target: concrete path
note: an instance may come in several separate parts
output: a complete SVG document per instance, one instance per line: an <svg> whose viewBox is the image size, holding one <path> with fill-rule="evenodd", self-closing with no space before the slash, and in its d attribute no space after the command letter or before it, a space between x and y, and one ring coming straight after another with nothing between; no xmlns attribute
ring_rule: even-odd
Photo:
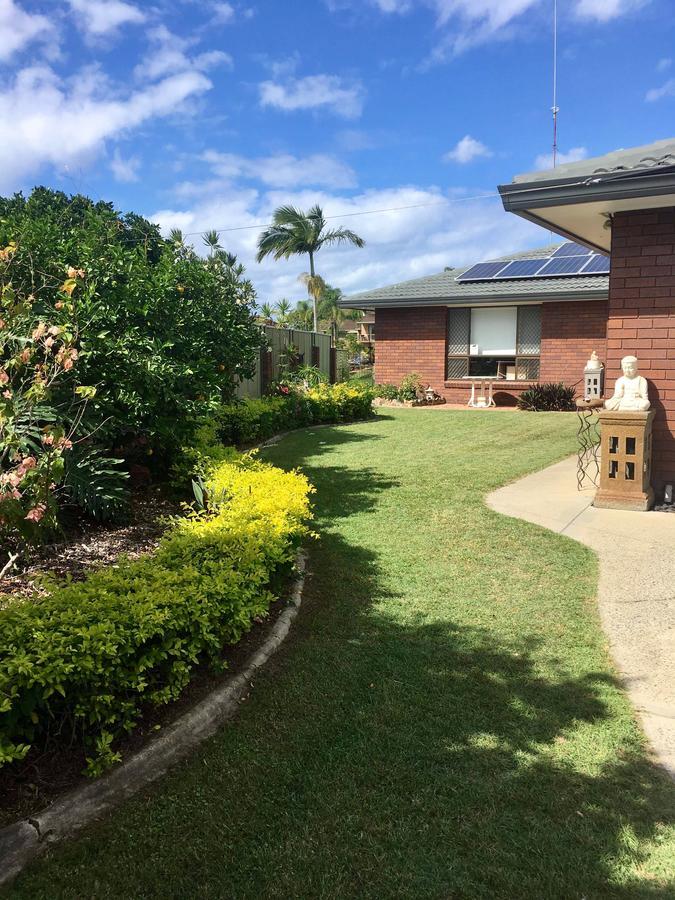
<svg viewBox="0 0 675 900"><path fill-rule="evenodd" d="M675 779L675 513L631 512L595 508L591 505L595 488L577 491L575 456L488 495L487 502L491 508L505 515L524 519L579 541L597 552L600 563L599 605L602 624L609 638L614 658L631 698L641 717L644 729L660 761Z"/></svg>

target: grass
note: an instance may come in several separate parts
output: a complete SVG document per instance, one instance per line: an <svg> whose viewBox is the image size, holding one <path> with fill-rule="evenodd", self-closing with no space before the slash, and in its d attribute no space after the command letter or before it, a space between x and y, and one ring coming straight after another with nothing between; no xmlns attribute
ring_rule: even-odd
<svg viewBox="0 0 675 900"><path fill-rule="evenodd" d="M365 424L293 433L265 454L279 465L301 465L316 485L318 540L312 548L304 607L286 646L260 677L238 717L185 764L78 841L56 847L17 882L9 896L29 898L93 897L334 898L665 898L674 888L673 785L647 760L643 738L609 660L595 606L596 562L590 551L565 538L492 512L482 503L486 491L568 454L574 447L575 419L567 415L396 410Z"/></svg>

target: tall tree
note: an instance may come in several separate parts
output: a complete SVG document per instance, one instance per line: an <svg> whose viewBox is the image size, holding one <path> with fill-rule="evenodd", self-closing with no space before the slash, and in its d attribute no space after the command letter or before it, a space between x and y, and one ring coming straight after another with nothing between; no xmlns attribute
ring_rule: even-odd
<svg viewBox="0 0 675 900"><path fill-rule="evenodd" d="M328 229L322 208L317 205L305 212L292 206L283 206L276 209L272 224L259 235L257 261L260 262L269 255L277 260L297 255L307 254L309 258L309 277L307 281L307 288L313 302L313 323L314 331L318 329L318 300L320 296L319 286L314 282L316 275L314 258L316 254L324 245L341 244L350 244L357 247L364 247L365 241L353 231L344 228Z"/></svg>

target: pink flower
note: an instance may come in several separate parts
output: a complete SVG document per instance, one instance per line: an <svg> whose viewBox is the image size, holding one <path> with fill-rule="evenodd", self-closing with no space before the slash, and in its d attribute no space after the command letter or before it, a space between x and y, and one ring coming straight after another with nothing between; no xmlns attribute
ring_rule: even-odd
<svg viewBox="0 0 675 900"><path fill-rule="evenodd" d="M63 367L64 371L68 371L73 368L74 364L71 358L66 358L63 363Z"/></svg>
<svg viewBox="0 0 675 900"><path fill-rule="evenodd" d="M54 435L50 433L43 435L42 441L43 445L48 446L52 446L54 443Z"/></svg>
<svg viewBox="0 0 675 900"><path fill-rule="evenodd" d="M44 322L40 322L32 334L32 340L38 340L47 332L47 328Z"/></svg>
<svg viewBox="0 0 675 900"><path fill-rule="evenodd" d="M29 456L24 458L20 465L27 471L36 467L37 463L36 458Z"/></svg>
<svg viewBox="0 0 675 900"><path fill-rule="evenodd" d="M3 393L3 397L5 397L7 399L11 399L13 395L11 390L5 390Z"/></svg>
<svg viewBox="0 0 675 900"><path fill-rule="evenodd" d="M39 504L32 509L25 515L25 520L34 522L39 523L43 517L46 510L45 504Z"/></svg>
<svg viewBox="0 0 675 900"><path fill-rule="evenodd" d="M22 351L20 358L23 363L27 363L30 361L31 355L31 351L28 347Z"/></svg>
<svg viewBox="0 0 675 900"><path fill-rule="evenodd" d="M9 381L9 377L5 370L0 370L0 385L3 384L7 384Z"/></svg>

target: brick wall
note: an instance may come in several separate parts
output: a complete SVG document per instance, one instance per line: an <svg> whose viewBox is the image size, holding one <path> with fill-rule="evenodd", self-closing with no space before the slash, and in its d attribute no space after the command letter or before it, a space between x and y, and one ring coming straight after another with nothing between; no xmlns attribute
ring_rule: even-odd
<svg viewBox="0 0 675 900"><path fill-rule="evenodd" d="M624 355L637 355L641 373L649 380L651 405L655 410L653 457L654 486L658 493L666 482L675 483L675 208L617 213L613 219L609 303L607 364L610 389L614 380L621 375L620 360Z"/></svg>
<svg viewBox="0 0 675 900"><path fill-rule="evenodd" d="M449 402L466 404L470 389L464 380L445 381L447 312L445 307L423 307L403 309L376 309L375 383L392 383L398 385L403 377L413 371L419 374L424 384L428 383ZM605 339L607 315L607 302L596 301L544 304L542 314L541 380L574 383L582 379L584 366L594 348L603 360L606 350ZM529 382L500 383L497 401L500 405L514 404L519 393L529 386Z"/></svg>
<svg viewBox="0 0 675 900"><path fill-rule="evenodd" d="M604 362L606 355L606 336L608 309L607 300L572 302L546 302L542 308L542 336L540 370L540 382L564 382L571 385L580 382L578 392L583 393L583 369L594 349Z"/></svg>
<svg viewBox="0 0 675 900"><path fill-rule="evenodd" d="M417 372L425 384L429 383L441 394L445 378L446 331L447 307L423 307L402 309L377 309L375 316L375 363L374 376L376 383L390 383L398 385L403 377L412 372Z"/></svg>

